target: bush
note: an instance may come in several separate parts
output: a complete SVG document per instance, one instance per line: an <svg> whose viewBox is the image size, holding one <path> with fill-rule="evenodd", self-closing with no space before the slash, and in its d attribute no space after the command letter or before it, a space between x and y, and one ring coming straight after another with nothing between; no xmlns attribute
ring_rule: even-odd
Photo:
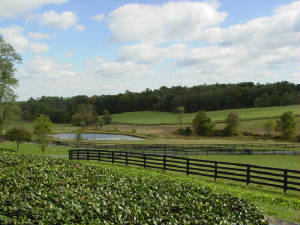
<svg viewBox="0 0 300 225"><path fill-rule="evenodd" d="M20 127L22 128L13 127L15 128L8 129L6 133L7 138L9 141L16 142L17 144L17 152L19 149L19 144L23 143L21 142L31 141L32 134L24 128Z"/></svg>
<svg viewBox="0 0 300 225"><path fill-rule="evenodd" d="M106 125L110 124L112 120L111 115L110 115L108 110L104 110L104 114L102 118L105 125Z"/></svg>
<svg viewBox="0 0 300 225"><path fill-rule="evenodd" d="M238 197L234 197L229 194L216 194L208 188L204 188L186 181L173 181L160 176L146 176L117 171L103 167L91 166L76 162L68 161L61 159L44 158L37 156L2 153L0 163L1 176L0 181L0 190L6 190L1 194L0 203L0 225L17 224L156 224L160 225L167 224L179 225L184 224L201 224L212 225L217 224L264 225L268 224L263 215L253 204Z"/></svg>
<svg viewBox="0 0 300 225"><path fill-rule="evenodd" d="M192 124L193 130L196 135L203 136L209 136L213 134L214 128L214 124L211 119L207 116L205 111L200 111L200 113L199 111L194 119L193 118Z"/></svg>
<svg viewBox="0 0 300 225"><path fill-rule="evenodd" d="M190 127L185 127L187 128L182 129L184 128L180 128L175 131L175 134L177 134L185 136L191 136L192 135L192 131Z"/></svg>

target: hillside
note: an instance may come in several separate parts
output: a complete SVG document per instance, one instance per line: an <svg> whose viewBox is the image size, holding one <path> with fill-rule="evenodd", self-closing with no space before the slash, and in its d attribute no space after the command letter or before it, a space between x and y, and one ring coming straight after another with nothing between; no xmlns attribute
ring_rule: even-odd
<svg viewBox="0 0 300 225"><path fill-rule="evenodd" d="M295 114L300 115L300 109L299 105L291 105L289 106L265 107L252 108L234 109L227 110L213 111L207 112L210 117L215 121L223 121L230 112L233 112L238 114L241 120L254 119L264 119L276 117L287 111L291 111ZM129 112L117 114L112 114L112 120L114 123L125 124L136 124L151 125L168 124L173 125L178 124L178 118L176 114L168 112L148 111L141 111L137 112ZM197 113L186 113L183 117L183 124L190 124Z"/></svg>

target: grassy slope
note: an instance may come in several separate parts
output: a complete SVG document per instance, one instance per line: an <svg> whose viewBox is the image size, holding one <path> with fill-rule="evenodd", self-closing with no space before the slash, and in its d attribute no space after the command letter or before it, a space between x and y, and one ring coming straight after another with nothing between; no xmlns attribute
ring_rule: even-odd
<svg viewBox="0 0 300 225"><path fill-rule="evenodd" d="M176 114L167 112L149 111L142 111L138 112L129 112L118 114L112 114L112 121L116 123L135 124L178 124L178 118ZM213 111L208 112L208 116L209 116L215 121L220 120L224 120L229 112L234 112L238 114L241 119L255 118L262 117L262 118L267 117L278 116L287 111L291 111L295 114L300 114L300 109L299 105L293 105L289 106L269 107L254 108L236 109ZM183 123L187 124L191 123L196 113L186 113L183 117Z"/></svg>

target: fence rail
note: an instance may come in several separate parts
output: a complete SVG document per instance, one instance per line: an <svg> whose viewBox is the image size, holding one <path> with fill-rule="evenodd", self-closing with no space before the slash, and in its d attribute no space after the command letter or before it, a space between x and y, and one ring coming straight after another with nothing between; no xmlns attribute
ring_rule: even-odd
<svg viewBox="0 0 300 225"><path fill-rule="evenodd" d="M76 149L72 150L69 150L69 160L96 160L100 162L106 162L140 166L146 168L152 168L185 173L187 175L191 174L196 175L210 177L214 178L216 180L219 178L245 183L247 186L252 183L261 185L274 187L283 189L284 193L288 190L300 191L300 171L285 169L260 166L245 164L234 163L215 161L195 159L174 156L153 154L147 154L123 151L113 151L102 149Z"/></svg>
<svg viewBox="0 0 300 225"><path fill-rule="evenodd" d="M60 145L67 146L75 148L92 148L97 149L116 150L127 151L133 153L155 154L178 155L249 155L253 154L258 155L258 154L265 155L300 155L300 146L294 145L279 145L280 147L276 145L262 145L251 147L247 147L253 145L240 145L218 144L179 145L161 144L113 144L103 143L89 142L83 141L77 144L71 141L52 141L52 145Z"/></svg>

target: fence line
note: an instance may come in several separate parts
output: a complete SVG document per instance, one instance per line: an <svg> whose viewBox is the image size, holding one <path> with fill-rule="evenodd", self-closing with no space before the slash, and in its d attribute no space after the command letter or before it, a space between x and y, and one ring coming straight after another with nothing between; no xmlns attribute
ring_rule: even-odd
<svg viewBox="0 0 300 225"><path fill-rule="evenodd" d="M247 145L238 145L211 144L189 145L180 145L158 144L110 144L90 142L81 142L76 144L72 141L66 142L56 141L52 141L52 144L57 145L63 145L71 147L84 148L90 148L112 150L120 150L124 151L151 154L181 155L249 155L253 154L270 155L299 155L300 153L299 148L295 145L291 145L288 151L286 144L286 150L284 147L281 149L272 149L273 144L270 149L258 149L248 148ZM264 146L271 147L266 145Z"/></svg>
<svg viewBox="0 0 300 225"><path fill-rule="evenodd" d="M191 174L196 175L210 177L214 178L216 180L219 178L245 183L247 186L252 183L267 186L282 188L284 193L288 190L300 191L300 171L285 169L245 164L224 162L207 160L193 159L182 157L153 154L147 154L122 151L112 151L100 149L74 149L69 151L69 160L95 160L105 162L139 166L146 168L152 168L185 173L187 175Z"/></svg>

